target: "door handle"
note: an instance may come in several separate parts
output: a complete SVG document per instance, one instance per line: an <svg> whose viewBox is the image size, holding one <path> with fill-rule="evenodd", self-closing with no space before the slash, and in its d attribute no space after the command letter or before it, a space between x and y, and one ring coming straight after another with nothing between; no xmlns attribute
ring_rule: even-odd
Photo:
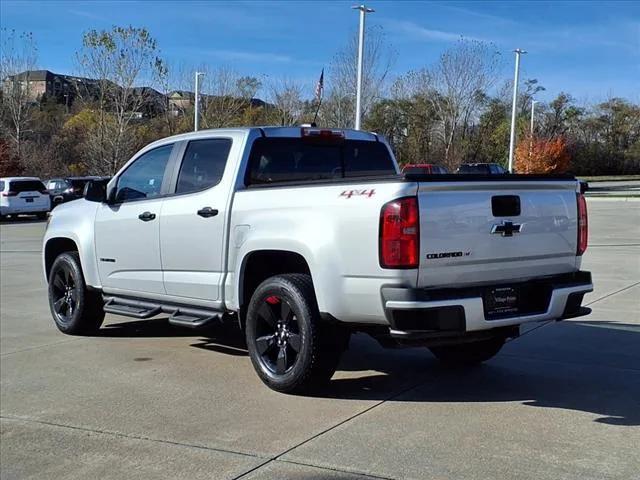
<svg viewBox="0 0 640 480"><path fill-rule="evenodd" d="M148 211L147 211L145 212L144 212L138 216L139 219L146 222L149 221L153 220L157 217L156 216L155 214Z"/></svg>
<svg viewBox="0 0 640 480"><path fill-rule="evenodd" d="M197 211L197 214L202 217L206 218L215 216L219 213L217 209L213 209L210 207L205 207Z"/></svg>

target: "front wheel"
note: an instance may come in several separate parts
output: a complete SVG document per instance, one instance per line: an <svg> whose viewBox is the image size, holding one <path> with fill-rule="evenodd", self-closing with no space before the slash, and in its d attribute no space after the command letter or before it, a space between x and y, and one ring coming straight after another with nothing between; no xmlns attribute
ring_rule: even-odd
<svg viewBox="0 0 640 480"><path fill-rule="evenodd" d="M249 354L253 365L258 375L265 384L274 390L287 393L301 392L327 382L335 372L342 353L348 345L349 332L340 326L322 322L318 309L310 275L300 274L287 274L272 277L264 281L255 291L248 306L246 321L246 337Z"/></svg>
<svg viewBox="0 0 640 480"><path fill-rule="evenodd" d="M58 329L68 335L85 335L95 333L100 327L104 319L103 301L98 293L88 290L84 281L80 260L77 252L67 252L59 255L55 260L50 271L48 289L49 303L51 312Z"/></svg>
<svg viewBox="0 0 640 480"><path fill-rule="evenodd" d="M434 356L445 365L458 367L473 366L488 360L495 356L500 350L504 344L504 338L496 337L485 340L455 345L432 347L430 349Z"/></svg>

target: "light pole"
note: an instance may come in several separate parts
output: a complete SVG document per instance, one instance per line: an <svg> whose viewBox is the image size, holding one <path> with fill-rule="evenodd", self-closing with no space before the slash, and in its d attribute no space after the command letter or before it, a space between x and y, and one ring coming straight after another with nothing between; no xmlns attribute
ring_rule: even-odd
<svg viewBox="0 0 640 480"><path fill-rule="evenodd" d="M533 138L534 132L534 126L535 104L539 102L537 101L532 99L531 104L531 122L530 133L532 138Z"/></svg>
<svg viewBox="0 0 640 480"><path fill-rule="evenodd" d="M198 131L199 127L199 77L204 75L204 73L195 71L195 81L194 104L195 102L194 111L194 131Z"/></svg>
<svg viewBox="0 0 640 480"><path fill-rule="evenodd" d="M359 20L359 39L358 48L357 71L356 100L355 123L355 129L360 131L361 123L362 91L362 83L364 55L364 41L365 19L365 14L374 12L374 9L367 7L363 4L352 6L352 8L360 11Z"/></svg>
<svg viewBox="0 0 640 480"><path fill-rule="evenodd" d="M518 48L515 51L516 55L515 66L514 85L513 90L512 113L511 119L510 140L509 150L508 167L509 172L513 174L513 159L515 144L515 133L516 111L517 101L518 83L519 73L520 55L527 53L527 52Z"/></svg>

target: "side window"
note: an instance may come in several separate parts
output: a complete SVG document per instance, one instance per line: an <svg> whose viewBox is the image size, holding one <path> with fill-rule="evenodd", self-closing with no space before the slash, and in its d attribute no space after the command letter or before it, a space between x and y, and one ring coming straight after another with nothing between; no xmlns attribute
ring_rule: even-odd
<svg viewBox="0 0 640 480"><path fill-rule="evenodd" d="M5 186L5 182L4 181L0 181L0 191L4 191Z"/></svg>
<svg viewBox="0 0 640 480"><path fill-rule="evenodd" d="M166 167L174 145L166 145L150 151L137 158L118 178L115 198L116 202L123 202L133 200L154 198L161 194L161 188Z"/></svg>
<svg viewBox="0 0 640 480"><path fill-rule="evenodd" d="M207 139L190 141L185 152L178 176L176 189L176 193L188 193L203 190L211 187L219 183L222 177L232 143L231 139L221 138Z"/></svg>

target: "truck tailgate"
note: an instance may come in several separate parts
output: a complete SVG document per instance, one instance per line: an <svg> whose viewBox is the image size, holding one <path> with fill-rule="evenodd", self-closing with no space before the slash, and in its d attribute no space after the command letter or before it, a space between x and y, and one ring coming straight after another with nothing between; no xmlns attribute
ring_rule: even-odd
<svg viewBox="0 0 640 480"><path fill-rule="evenodd" d="M420 216L420 259L418 281L418 287L439 287L451 285L493 284L576 271L577 238L577 182L573 180L546 180L524 181L502 179L498 181L487 180L440 182L419 182L418 197Z"/></svg>

